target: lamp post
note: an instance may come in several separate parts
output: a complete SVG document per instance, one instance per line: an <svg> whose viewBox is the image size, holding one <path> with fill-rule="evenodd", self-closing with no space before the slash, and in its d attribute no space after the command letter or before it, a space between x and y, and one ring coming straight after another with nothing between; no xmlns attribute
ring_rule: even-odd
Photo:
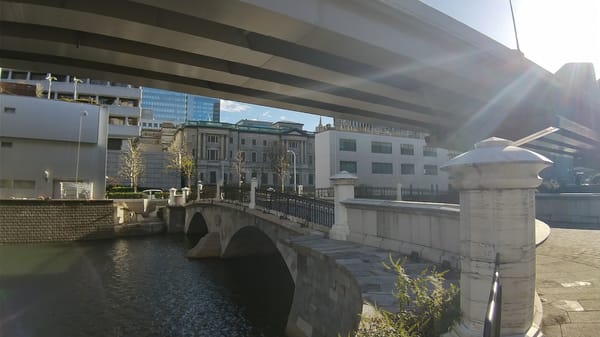
<svg viewBox="0 0 600 337"><path fill-rule="evenodd" d="M75 76L73 77L74 89L74 93L73 95L74 101L77 101L78 96L77 91L77 87L78 83L83 83L83 81Z"/></svg>
<svg viewBox="0 0 600 337"><path fill-rule="evenodd" d="M297 193L296 178L296 156L295 152L291 150L287 150L287 153L291 153L293 156L293 169L294 187L294 193Z"/></svg>
<svg viewBox="0 0 600 337"><path fill-rule="evenodd" d="M53 74L49 73L48 74L47 78L46 76L46 81L47 79L49 83L48 88L48 92L47 99L51 99L51 91L52 81L57 80L57 78L51 75Z"/></svg>
<svg viewBox="0 0 600 337"><path fill-rule="evenodd" d="M79 122L79 126L78 143L77 148L76 169L75 179L76 189L76 199L79 199L79 187L78 178L79 168L80 148L81 139L82 127L82 123L83 117L87 116L88 112L87 111L83 111L80 115Z"/></svg>

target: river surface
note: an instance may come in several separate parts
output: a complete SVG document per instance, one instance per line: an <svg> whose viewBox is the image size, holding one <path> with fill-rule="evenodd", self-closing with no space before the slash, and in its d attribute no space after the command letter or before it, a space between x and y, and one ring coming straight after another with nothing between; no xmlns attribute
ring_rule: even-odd
<svg viewBox="0 0 600 337"><path fill-rule="evenodd" d="M223 260L219 259L189 260L184 256L191 243L184 236L154 236L150 237L58 244L0 245L0 337L39 336L120 336L131 336L282 337L293 294L293 283L282 260L277 256Z"/></svg>

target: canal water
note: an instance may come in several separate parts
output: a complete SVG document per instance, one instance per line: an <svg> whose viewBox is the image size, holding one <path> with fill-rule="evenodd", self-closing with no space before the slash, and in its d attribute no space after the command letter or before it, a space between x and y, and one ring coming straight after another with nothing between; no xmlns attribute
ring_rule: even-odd
<svg viewBox="0 0 600 337"><path fill-rule="evenodd" d="M284 330L293 294L293 282L280 256L256 257L224 260L218 259L191 260L184 257L192 243L184 236L153 236L148 237L60 244L0 245L0 337L37 336L128 336L137 336L276 337L284 336Z"/></svg>

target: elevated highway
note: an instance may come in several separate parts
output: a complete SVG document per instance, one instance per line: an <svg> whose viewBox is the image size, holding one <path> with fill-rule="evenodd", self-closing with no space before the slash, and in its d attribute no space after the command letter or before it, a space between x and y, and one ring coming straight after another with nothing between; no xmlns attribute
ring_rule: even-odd
<svg viewBox="0 0 600 337"><path fill-rule="evenodd" d="M497 42L417 1L293 0L223 0L198 3L181 0L167 1L150 0L122 1L3 0L0 4L0 66L62 73L180 91L329 116L379 123L433 132L432 142L452 148L468 148L476 141L491 135L517 139L549 126L557 126L562 129L537 146L541 149L569 153L598 146L598 97L584 95L582 108L571 103L572 93L553 75ZM572 118L573 109L582 110L594 120ZM576 122L576 126L558 121L557 114Z"/></svg>

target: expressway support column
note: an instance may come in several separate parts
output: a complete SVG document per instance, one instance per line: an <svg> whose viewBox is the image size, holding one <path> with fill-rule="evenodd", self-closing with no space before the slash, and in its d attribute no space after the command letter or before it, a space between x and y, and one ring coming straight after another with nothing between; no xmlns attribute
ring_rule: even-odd
<svg viewBox="0 0 600 337"><path fill-rule="evenodd" d="M334 222L329 235L331 239L340 240L346 240L350 232L347 219L347 209L341 202L345 200L354 198L354 188L357 178L357 177L345 171L343 171L331 177L330 178L334 188Z"/></svg>
<svg viewBox="0 0 600 337"><path fill-rule="evenodd" d="M473 337L482 335L485 316L495 263L496 254L499 253L499 269L502 292L501 336L533 336L540 331L534 320L534 314L536 298L535 287L535 188L542 182L538 173L553 162L534 152L513 146L510 141L499 138L490 138L476 144L474 149L453 159L441 169L449 171L453 183L460 191L460 196L461 300L462 321L447 336Z"/></svg>

